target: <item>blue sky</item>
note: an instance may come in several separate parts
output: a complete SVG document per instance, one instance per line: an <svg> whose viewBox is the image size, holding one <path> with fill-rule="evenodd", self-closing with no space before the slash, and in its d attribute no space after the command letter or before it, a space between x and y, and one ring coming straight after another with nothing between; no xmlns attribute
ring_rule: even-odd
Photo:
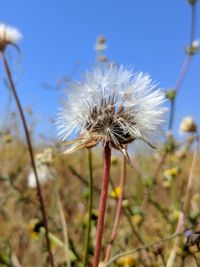
<svg viewBox="0 0 200 267"><path fill-rule="evenodd" d="M184 58L184 47L188 44L189 38L191 9L186 0L139 0L103 0L99 1L91 0L27 0L7 0L1 1L0 20L16 27L22 32L24 37L20 44L22 53L21 57L14 55L12 61L17 70L15 76L18 81L17 86L20 97L24 107L30 106L34 109L38 122L38 132L54 137L56 132L55 127L49 124L49 118L55 116L61 94L58 92L45 89L43 84L56 85L56 82L66 76L70 76L74 69L78 65L75 77L79 76L83 71L91 68L95 61L96 55L94 47L97 36L106 35L108 46L106 55L115 62L134 67L135 71L141 71L148 72L152 77L164 89L174 86L179 71ZM186 115L191 115L200 123L199 109L200 89L200 54L194 57L191 67L182 87L177 100L175 133L180 120ZM5 108L7 96L3 90L5 86L2 82L3 76L2 67L0 63L0 78L1 112ZM197 27L197 39L200 39L200 29ZM197 9L198 16L200 7L198 2Z"/></svg>

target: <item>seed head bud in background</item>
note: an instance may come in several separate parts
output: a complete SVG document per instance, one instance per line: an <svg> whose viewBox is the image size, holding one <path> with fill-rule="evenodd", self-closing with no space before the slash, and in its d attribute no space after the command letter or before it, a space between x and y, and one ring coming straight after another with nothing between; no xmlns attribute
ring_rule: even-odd
<svg viewBox="0 0 200 267"><path fill-rule="evenodd" d="M186 117L182 120L182 121L180 125L180 131L183 132L196 132L197 130L197 126L195 122L192 117L188 116Z"/></svg>
<svg viewBox="0 0 200 267"><path fill-rule="evenodd" d="M195 55L198 51L200 46L200 41L198 40L194 40L191 45L186 48L186 52L191 56Z"/></svg>
<svg viewBox="0 0 200 267"><path fill-rule="evenodd" d="M106 38L103 36L99 36L97 39L95 47L96 52L97 51L105 51L107 49Z"/></svg>
<svg viewBox="0 0 200 267"><path fill-rule="evenodd" d="M88 147L96 145L100 142L109 143L110 147L114 148L122 152L126 157L129 162L129 159L126 150L127 145L138 139L142 140L151 146L160 133L161 128L165 111L163 104L165 97L164 93L160 89L156 89L156 86L148 75L141 73L133 73L132 69L127 69L123 66L107 65L103 68L95 68L90 72L86 73L82 81L69 83L68 89L66 91L66 97L63 102L56 122L60 135L65 142L71 134L78 133L80 137L72 141L66 143L67 147L65 152L70 153L84 147Z"/></svg>
<svg viewBox="0 0 200 267"><path fill-rule="evenodd" d="M0 23L0 50L2 53L5 49L7 45L17 45L17 44L21 39L22 38L22 34L16 28L9 26L4 23Z"/></svg>

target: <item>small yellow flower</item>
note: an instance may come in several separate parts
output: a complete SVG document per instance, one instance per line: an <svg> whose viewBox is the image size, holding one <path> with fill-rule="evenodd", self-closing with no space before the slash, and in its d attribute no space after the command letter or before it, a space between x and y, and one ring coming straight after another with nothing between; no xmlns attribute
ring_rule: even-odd
<svg viewBox="0 0 200 267"><path fill-rule="evenodd" d="M109 196L115 199L118 199L120 197L121 193L121 189L119 186L117 187L112 191L109 193Z"/></svg>
<svg viewBox="0 0 200 267"><path fill-rule="evenodd" d="M197 130L197 126L195 122L192 117L186 116L188 117L185 117L182 121L180 125L180 131L183 132L196 132Z"/></svg>
<svg viewBox="0 0 200 267"><path fill-rule="evenodd" d="M170 180L176 177L180 172L180 168L176 166L177 167L173 167L169 169L165 170L163 174L166 179L169 180Z"/></svg>
<svg viewBox="0 0 200 267"><path fill-rule="evenodd" d="M116 266L127 267L132 267L136 266L138 255L136 254L134 255L129 255L122 257L119 258L116 263L118 265Z"/></svg>
<svg viewBox="0 0 200 267"><path fill-rule="evenodd" d="M43 223L38 220L40 219L35 218L31 220L28 226L28 227L30 234L31 238L36 239L38 238L40 233L41 227L44 227Z"/></svg>

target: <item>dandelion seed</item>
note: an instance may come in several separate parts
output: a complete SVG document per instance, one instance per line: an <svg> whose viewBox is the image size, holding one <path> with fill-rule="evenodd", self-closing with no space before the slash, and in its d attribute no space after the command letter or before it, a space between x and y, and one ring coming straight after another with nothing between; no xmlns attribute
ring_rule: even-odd
<svg viewBox="0 0 200 267"><path fill-rule="evenodd" d="M84 147L94 146L100 142L107 143L112 147L122 152L126 157L129 162L129 159L126 150L127 145L137 139L142 140L152 147L152 144L159 135L163 121L163 115L166 111L162 106L165 97L161 90L156 88L150 77L142 73L133 73L131 69L126 69L122 66L118 67L114 65L108 65L102 69L96 68L89 73L86 73L82 82L71 82L66 92L68 95L64 101L56 123L61 137L65 142L72 133L79 133L80 137L65 144L70 146L64 152L70 153Z"/></svg>
<svg viewBox="0 0 200 267"><path fill-rule="evenodd" d="M16 28L9 26L4 23L0 23L0 51L4 51L7 45L12 44L10 45L15 45L19 42L22 37L22 34Z"/></svg>

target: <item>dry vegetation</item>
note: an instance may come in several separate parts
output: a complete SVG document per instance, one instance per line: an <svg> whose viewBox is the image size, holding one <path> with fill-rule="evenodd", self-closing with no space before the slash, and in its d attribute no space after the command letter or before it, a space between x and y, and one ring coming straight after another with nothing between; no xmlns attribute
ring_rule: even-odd
<svg viewBox="0 0 200 267"><path fill-rule="evenodd" d="M164 238L174 233L186 193L186 189L193 153L190 148L182 150L185 145L175 148L171 145L165 161L160 168L159 175L154 177L155 169L159 162L160 158L151 156L137 155L131 160L141 166L138 171L128 167L127 179L120 226L113 246L112 255L148 244ZM42 222L36 190L28 186L27 178L31 169L26 144L7 132L1 136L0 157L0 174L1 178L0 183L0 258L1 266L45 266L46 258L46 249L44 235L35 225ZM62 225L57 201L59 193L68 226L68 230L70 242L70 247L76 256L72 266L81 266L81 261L83 256L85 228L87 220L88 170L87 150L83 150L72 156L61 155L59 145L55 143L51 148L54 156L51 165L55 170L55 178L47 182L43 185L45 197L45 203L48 211L50 231L56 238L63 240ZM117 260L113 266L165 266L166 261L173 246L173 239L148 248L148 251L144 250ZM120 157L113 156L112 160L110 193L107 205L105 228L104 232L103 251L105 251L113 224L117 197L117 189L115 195L113 190L118 186L120 175ZM100 150L93 148L94 203L92 221L90 252L90 262L92 262L93 249L95 245L96 228L101 181L102 163L100 159ZM196 164L193 183L194 187L191 203L191 208L186 220L184 228L200 229L198 225L200 198L199 165ZM194 256L198 258L198 243L187 250L186 239L183 234L177 250L178 257L175 266L197 266ZM63 246L62 248L57 241L51 240L57 266L66 266L66 259ZM21 264L13 263L15 257ZM38 147L38 152L42 152ZM163 150L159 153L162 155Z"/></svg>

